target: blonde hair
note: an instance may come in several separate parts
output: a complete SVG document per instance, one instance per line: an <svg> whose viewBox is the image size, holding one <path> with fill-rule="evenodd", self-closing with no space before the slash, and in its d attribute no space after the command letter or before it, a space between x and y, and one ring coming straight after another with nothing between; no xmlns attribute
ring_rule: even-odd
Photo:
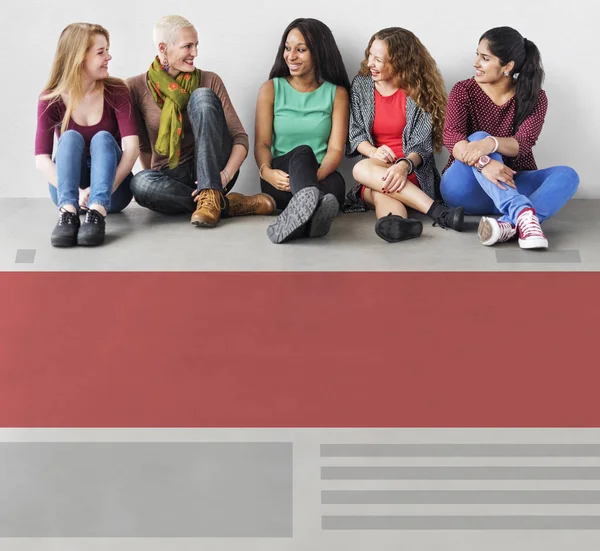
<svg viewBox="0 0 600 551"><path fill-rule="evenodd" d="M60 100L63 94L68 95L70 99L66 103L66 111L61 124L61 134L66 131L73 112L84 97L82 71L83 64L87 53L94 43L94 39L98 35L104 36L110 45L110 39L108 31L100 25L87 23L72 23L63 30L60 36L52 65L49 79L45 87L41 99L55 101ZM124 82L120 79L108 78L102 82L104 87L124 86Z"/></svg>
<svg viewBox="0 0 600 551"><path fill-rule="evenodd" d="M153 31L153 39L156 49L161 42L163 42L169 45L174 43L178 34L182 29L189 28L194 28L193 24L184 17L176 15L169 15L167 16L162 16L156 24Z"/></svg>
<svg viewBox="0 0 600 551"><path fill-rule="evenodd" d="M371 46L375 40L381 40L386 43L393 75L405 91L417 104L424 111L432 116L434 150L438 152L442 150L443 142L443 132L447 101L447 95L443 79L435 61L423 44L411 31L397 27L382 29L371 38L365 53L365 59L362 63L359 74L366 76L370 75L368 60Z"/></svg>

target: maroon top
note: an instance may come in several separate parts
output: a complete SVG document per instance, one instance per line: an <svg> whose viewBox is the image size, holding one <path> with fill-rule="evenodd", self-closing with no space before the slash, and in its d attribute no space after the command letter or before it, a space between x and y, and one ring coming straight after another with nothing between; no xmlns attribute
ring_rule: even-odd
<svg viewBox="0 0 600 551"><path fill-rule="evenodd" d="M84 138L89 155L89 147L92 137L100 131L108 131L119 144L123 137L138 135L129 89L125 85L105 90L103 113L99 123L92 126L80 126L71 119L68 125L68 130L74 130L80 133ZM38 119L35 143L35 155L52 155L53 149L53 134L59 137L63 118L66 111L66 107L61 98L53 102L49 100L38 100Z"/></svg>
<svg viewBox="0 0 600 551"><path fill-rule="evenodd" d="M453 88L449 96L444 131L444 144L450 153L450 158L444 170L448 168L455 160L451 153L455 145L477 131L484 131L495 137L505 138L510 137L515 138L519 144L519 155L515 158L503 157L505 164L514 170L519 171L538 170L532 150L542 130L548 105L547 97L544 91L540 91L537 103L529 116L523 122L515 135L513 131L513 122L516 104L514 97L501 106L495 104L473 78L468 80L458 82Z"/></svg>

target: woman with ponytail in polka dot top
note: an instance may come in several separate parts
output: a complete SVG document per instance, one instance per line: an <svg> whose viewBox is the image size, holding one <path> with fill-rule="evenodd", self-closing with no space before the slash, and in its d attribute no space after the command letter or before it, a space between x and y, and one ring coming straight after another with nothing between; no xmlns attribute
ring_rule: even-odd
<svg viewBox="0 0 600 551"><path fill-rule="evenodd" d="M545 249L549 246L540 224L558 212L576 192L579 182L578 174L571 168L562 166L538 170L532 151L542 130L548 105L546 94L542 89L544 74L540 53L535 44L510 27L499 27L487 31L480 40L474 65L476 72L474 78L456 83L449 97L444 132L444 143L451 156L442 178L441 193L447 205L463 205L466 213L474 215L501 215L500 219L484 216L479 224L479 236L482 244L488 246L518 238L522 249Z"/></svg>

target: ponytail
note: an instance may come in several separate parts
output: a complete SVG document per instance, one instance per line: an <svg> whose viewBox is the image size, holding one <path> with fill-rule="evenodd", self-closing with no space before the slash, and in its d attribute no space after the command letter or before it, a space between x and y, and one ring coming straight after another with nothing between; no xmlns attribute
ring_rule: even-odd
<svg viewBox="0 0 600 551"><path fill-rule="evenodd" d="M523 122L532 112L537 103L544 79L544 71L540 51L533 42L525 38L517 31L510 27L498 27L485 32L479 41L487 39L491 53L499 58L502 66L514 61L514 67L510 76L516 81L515 105L516 107L513 122L513 132L516 133Z"/></svg>
<svg viewBox="0 0 600 551"><path fill-rule="evenodd" d="M516 81L516 96L515 94L516 107L513 126L513 131L516 133L518 129L524 121L531 113L537 103L544 79L544 71L540 52L536 45L531 41L524 39L525 60L518 74Z"/></svg>

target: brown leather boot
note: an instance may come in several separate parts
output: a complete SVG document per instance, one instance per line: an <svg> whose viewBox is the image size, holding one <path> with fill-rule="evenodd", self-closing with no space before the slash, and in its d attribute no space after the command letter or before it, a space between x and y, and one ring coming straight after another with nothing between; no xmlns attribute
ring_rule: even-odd
<svg viewBox="0 0 600 551"><path fill-rule="evenodd" d="M215 227L218 223L221 217L221 213L225 207L225 200L221 191L214 189L204 189L198 193L197 208L191 219L191 223L197 227Z"/></svg>
<svg viewBox="0 0 600 551"><path fill-rule="evenodd" d="M262 193L254 196L247 196L237 193L229 193L227 196L229 203L228 217L236 217L250 215L271 215L275 210L276 206L275 201L270 195Z"/></svg>

